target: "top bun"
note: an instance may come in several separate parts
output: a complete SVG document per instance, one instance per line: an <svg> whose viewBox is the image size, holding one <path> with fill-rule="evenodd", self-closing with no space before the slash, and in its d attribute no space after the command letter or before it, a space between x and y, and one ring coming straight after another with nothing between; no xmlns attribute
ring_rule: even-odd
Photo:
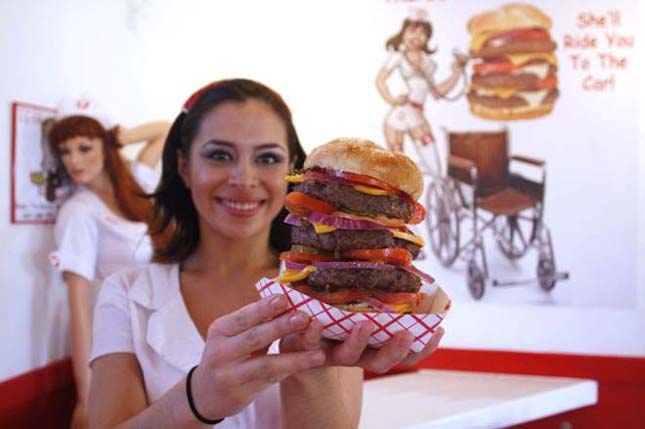
<svg viewBox="0 0 645 429"><path fill-rule="evenodd" d="M421 196L423 188L423 175L417 165L409 158L402 154L389 151L369 140L350 138L338 138L313 150L304 163L306 169L317 167L338 171L354 173L373 177L407 193L416 200Z"/></svg>
<svg viewBox="0 0 645 429"><path fill-rule="evenodd" d="M500 32L513 29L538 27L543 29L550 30L552 23L551 19L540 10L532 5L521 3L511 3L502 6L498 9L482 13L471 18L468 23L468 30L473 36L487 32Z"/></svg>

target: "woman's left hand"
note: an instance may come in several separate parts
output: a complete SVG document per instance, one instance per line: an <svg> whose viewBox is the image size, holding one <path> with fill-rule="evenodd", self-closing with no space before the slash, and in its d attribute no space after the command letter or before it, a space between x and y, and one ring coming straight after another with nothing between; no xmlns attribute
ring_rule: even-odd
<svg viewBox="0 0 645 429"><path fill-rule="evenodd" d="M465 71L464 64L460 61L456 59L451 63L451 69L454 75L455 74L460 74L464 72Z"/></svg>
<svg viewBox="0 0 645 429"><path fill-rule="evenodd" d="M368 371L381 374L387 372L395 366L402 364L408 366L414 365L431 354L437 347L444 333L444 329L439 327L423 350L418 353L411 353L409 349L415 337L410 332L402 331L396 333L381 349L375 349L368 347L368 340L375 327L371 322L362 322L355 325L347 338L341 342L328 340L321 337L322 325L314 319L303 333L283 338L280 345L281 352L323 349L326 355L325 366L356 366Z"/></svg>

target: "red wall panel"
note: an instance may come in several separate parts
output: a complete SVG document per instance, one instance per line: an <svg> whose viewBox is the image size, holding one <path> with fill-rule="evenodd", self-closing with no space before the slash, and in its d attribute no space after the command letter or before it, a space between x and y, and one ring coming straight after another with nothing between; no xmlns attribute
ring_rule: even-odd
<svg viewBox="0 0 645 429"><path fill-rule="evenodd" d="M515 429L561 429L564 422L570 423L573 428L593 429L598 428L645 429L645 358L633 358L537 353L449 349L444 347L416 367L427 368L574 377L596 379L599 383L599 401L596 406L588 407L515 427ZM75 393L70 359L65 359L4 382L0 383L0 428L7 429L39 428L48 429L68 429L74 403Z"/></svg>

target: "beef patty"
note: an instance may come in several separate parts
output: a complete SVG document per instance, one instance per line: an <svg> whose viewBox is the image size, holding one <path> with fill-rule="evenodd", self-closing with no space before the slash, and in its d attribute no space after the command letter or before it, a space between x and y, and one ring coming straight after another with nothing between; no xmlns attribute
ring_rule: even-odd
<svg viewBox="0 0 645 429"><path fill-rule="evenodd" d="M421 282L419 278L413 274L399 269L390 271L386 270L368 269L341 269L325 268L316 270L307 277L307 284L316 291L321 292L333 292L344 289L354 289L358 288L384 291L391 292L418 292L421 286Z"/></svg>
<svg viewBox="0 0 645 429"><path fill-rule="evenodd" d="M355 214L374 217L380 215L391 218L402 219L408 224L413 214L413 206L409 203L398 197L393 195L370 195L356 190L353 186L335 183L331 183L315 181L306 181L295 187L294 191L299 191L311 196L327 202L339 209L339 210Z"/></svg>
<svg viewBox="0 0 645 429"><path fill-rule="evenodd" d="M368 249L394 247L400 247L406 249L412 254L413 258L417 257L420 251L420 246L405 240L395 238L392 233L386 230L337 230L322 234L317 234L312 226L308 224L306 226L292 227L291 234L292 243L315 248L330 252L357 249Z"/></svg>

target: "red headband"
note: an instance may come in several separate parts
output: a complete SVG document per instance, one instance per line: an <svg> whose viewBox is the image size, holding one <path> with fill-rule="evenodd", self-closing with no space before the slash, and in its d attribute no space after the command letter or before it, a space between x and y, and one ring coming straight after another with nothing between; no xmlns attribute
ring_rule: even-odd
<svg viewBox="0 0 645 429"><path fill-rule="evenodd" d="M220 80L209 83L196 91L187 99L183 105L182 109L182 113L187 114L193 106L195 102L205 91L214 87L220 84L223 80Z"/></svg>

